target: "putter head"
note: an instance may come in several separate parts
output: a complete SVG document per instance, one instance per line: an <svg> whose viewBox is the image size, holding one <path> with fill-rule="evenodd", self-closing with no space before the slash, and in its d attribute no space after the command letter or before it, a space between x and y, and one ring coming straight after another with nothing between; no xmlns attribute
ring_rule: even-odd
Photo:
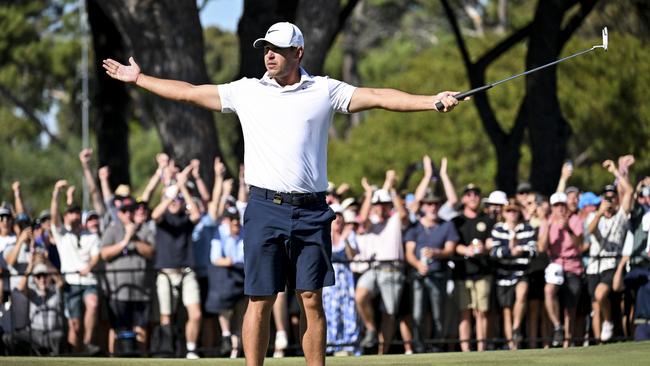
<svg viewBox="0 0 650 366"><path fill-rule="evenodd" d="M602 41L603 39L602 47L606 52L608 48L608 32L607 27L604 27L602 31Z"/></svg>

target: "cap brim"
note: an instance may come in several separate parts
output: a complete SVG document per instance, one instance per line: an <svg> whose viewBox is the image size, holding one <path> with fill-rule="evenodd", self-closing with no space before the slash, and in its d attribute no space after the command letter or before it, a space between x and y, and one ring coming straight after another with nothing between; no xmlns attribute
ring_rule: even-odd
<svg viewBox="0 0 650 366"><path fill-rule="evenodd" d="M257 38L253 43L253 47L256 48L261 48L268 43L270 43L264 38Z"/></svg>

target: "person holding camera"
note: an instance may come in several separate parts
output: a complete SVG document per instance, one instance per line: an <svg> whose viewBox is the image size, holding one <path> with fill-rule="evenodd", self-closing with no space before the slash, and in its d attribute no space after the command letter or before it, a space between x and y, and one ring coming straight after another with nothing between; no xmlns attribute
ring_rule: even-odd
<svg viewBox="0 0 650 366"><path fill-rule="evenodd" d="M617 180L619 187L608 185L603 189L600 206L593 216L587 220L587 232L589 236L589 261L586 269L588 288L592 302L593 319L592 320L594 336L601 341L605 342L612 338L614 328L608 296L611 290L614 273L617 266L618 257L621 253L622 248L627 230L628 215L632 206L632 199L633 189L626 175L620 172L612 160L607 160L602 164Z"/></svg>

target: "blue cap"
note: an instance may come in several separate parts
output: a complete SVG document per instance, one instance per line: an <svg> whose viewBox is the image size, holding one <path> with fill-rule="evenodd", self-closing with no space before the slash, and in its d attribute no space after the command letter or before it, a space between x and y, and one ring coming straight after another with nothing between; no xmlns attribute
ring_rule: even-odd
<svg viewBox="0 0 650 366"><path fill-rule="evenodd" d="M590 205L594 205L596 206L600 204L601 200L601 198L594 193L592 192L586 192L581 194L579 198L578 209L582 209L587 206Z"/></svg>

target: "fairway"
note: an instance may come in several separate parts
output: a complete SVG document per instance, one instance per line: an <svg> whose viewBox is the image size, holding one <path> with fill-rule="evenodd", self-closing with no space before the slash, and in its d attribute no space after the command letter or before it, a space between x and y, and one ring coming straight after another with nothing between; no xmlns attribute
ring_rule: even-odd
<svg viewBox="0 0 650 366"><path fill-rule="evenodd" d="M443 353L437 354L399 355L348 357L328 357L327 364L340 366L347 365L362 365L366 366L377 365L429 365L433 366L458 365L504 366L511 365L614 365L618 366L647 364L650 359L650 342L628 342L616 344L565 349L505 351L500 351L464 354L460 353ZM92 365L138 366L153 365L163 366L176 365L244 365L244 360L240 358L236 360L209 358L197 360L170 359L76 358L0 357L0 362L3 366L22 365L59 365L63 366ZM265 365L274 366L304 365L304 358L293 357L282 359L267 358Z"/></svg>

